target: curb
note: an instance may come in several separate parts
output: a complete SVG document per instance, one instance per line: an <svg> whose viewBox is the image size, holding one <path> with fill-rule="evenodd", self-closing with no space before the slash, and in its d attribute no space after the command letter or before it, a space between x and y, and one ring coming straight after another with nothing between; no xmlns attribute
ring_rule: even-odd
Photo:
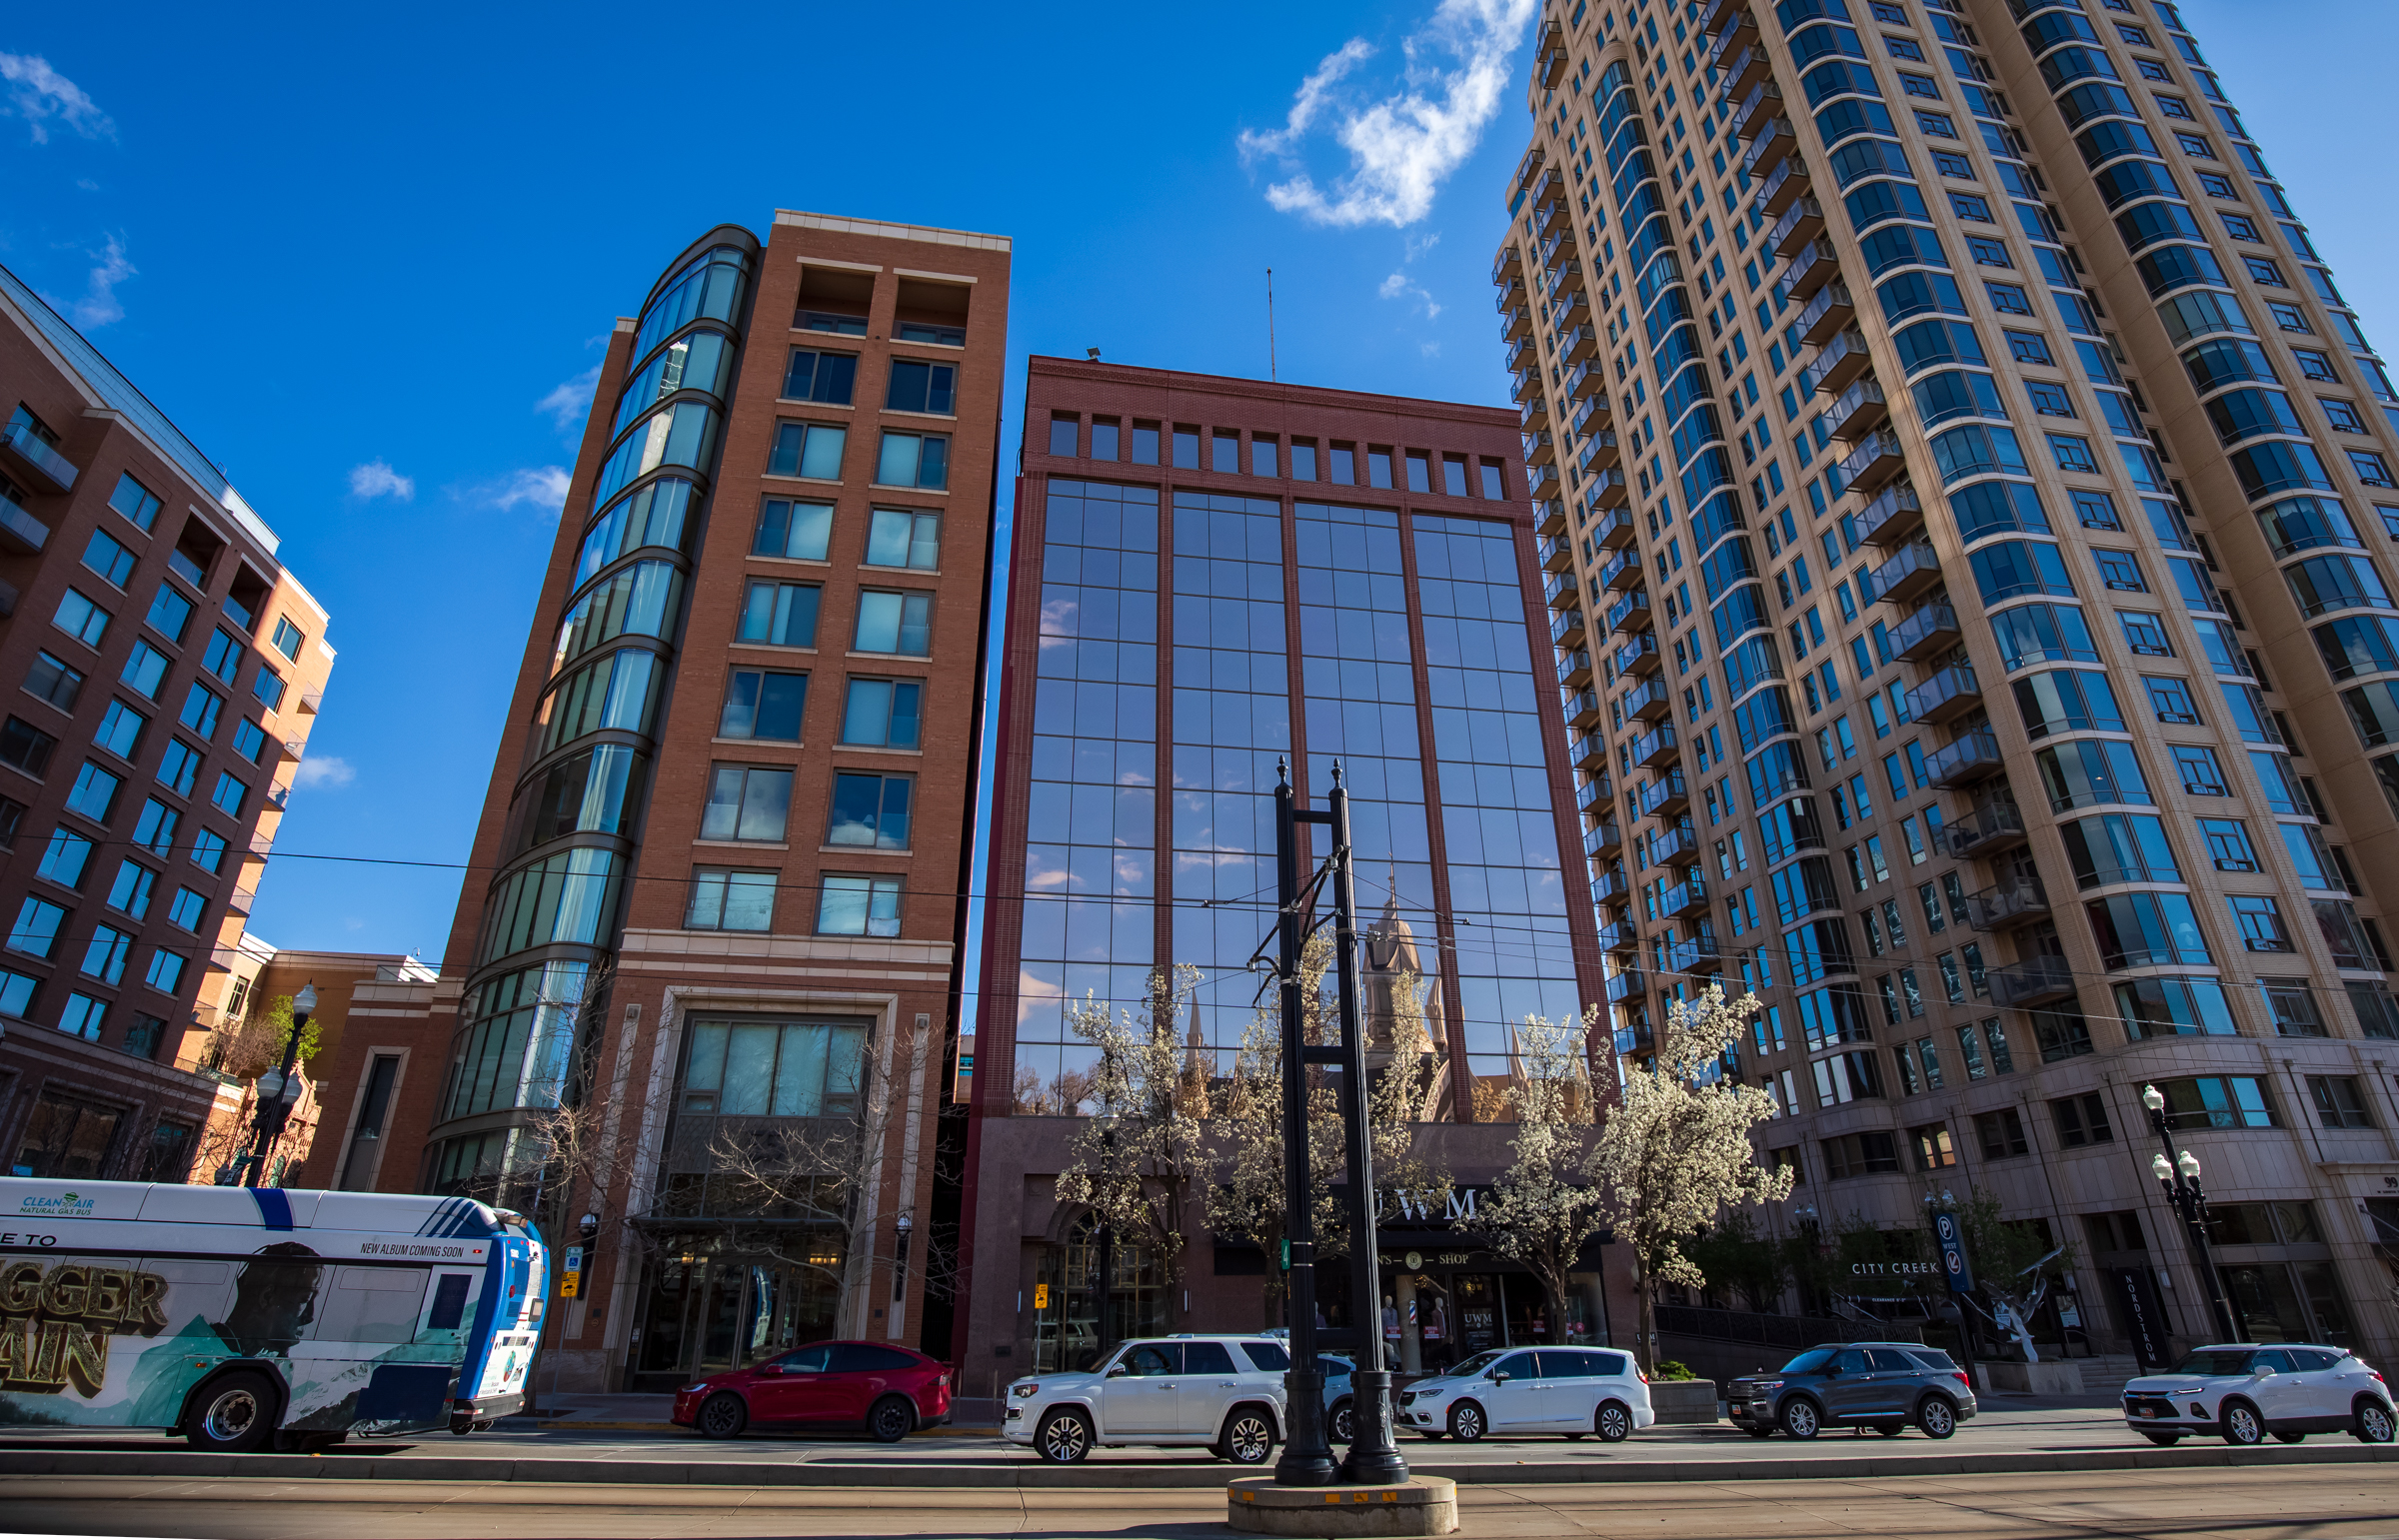
<svg viewBox="0 0 2399 1540"><path fill-rule="evenodd" d="M1063 1467L1035 1463L972 1465L898 1462L757 1464L560 1458L386 1457L355 1455L217 1455L174 1452L42 1451L0 1451L0 1476L254 1478L370 1481L422 1481L778 1487L1053 1489L1210 1489L1224 1486L1235 1470L1218 1465L1115 1465ZM1871 1479L1919 1476L2399 1463L2399 1445L2318 1448L2160 1448L1804 1459L1660 1460L1416 1465L1411 1474L1478 1486Z"/></svg>

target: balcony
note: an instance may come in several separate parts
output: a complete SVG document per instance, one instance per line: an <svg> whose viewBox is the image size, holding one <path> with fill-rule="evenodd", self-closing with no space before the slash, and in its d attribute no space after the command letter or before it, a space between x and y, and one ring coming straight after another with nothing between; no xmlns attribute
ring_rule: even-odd
<svg viewBox="0 0 2399 1540"><path fill-rule="evenodd" d="M1569 222L1561 225L1540 243L1539 258L1543 268L1553 268L1574 255L1575 245L1573 228Z"/></svg>
<svg viewBox="0 0 2399 1540"><path fill-rule="evenodd" d="M1756 20L1746 9L1740 9L1726 16L1719 28L1714 29L1708 50L1708 63L1714 64L1724 60L1740 48L1755 44L1759 36ZM1702 27L1703 34L1712 30Z"/></svg>
<svg viewBox="0 0 2399 1540"><path fill-rule="evenodd" d="M1612 809L1612 782L1604 773L1586 776L1577 787L1577 804L1580 811L1586 814L1596 812L1603 816Z"/></svg>
<svg viewBox="0 0 2399 1540"><path fill-rule="evenodd" d="M1594 664L1591 653L1584 649L1576 649L1558 656L1556 662L1561 687L1572 689L1578 689L1588 684L1594 676Z"/></svg>
<svg viewBox="0 0 2399 1540"><path fill-rule="evenodd" d="M1551 608L1556 610L1580 604L1580 592L1577 579L1571 571L1549 572L1545 575L1543 585L1544 596Z"/></svg>
<svg viewBox="0 0 2399 1540"><path fill-rule="evenodd" d="M2073 994L2075 990L2074 978L2067 960L2060 956L2042 955L1988 970L1986 979L1993 1001L2002 1007L2023 1008L2038 1002Z"/></svg>
<svg viewBox="0 0 2399 1540"><path fill-rule="evenodd" d="M1613 855L1622 849L1622 840L1618 823L1607 821L1585 831L1583 848L1586 855L1594 858Z"/></svg>
<svg viewBox="0 0 2399 1540"><path fill-rule="evenodd" d="M1855 316L1854 300L1845 283L1836 280L1822 287L1802 310L1793 324L1806 344L1820 347L1852 323Z"/></svg>
<svg viewBox="0 0 2399 1540"><path fill-rule="evenodd" d="M1652 679L1645 682L1621 698L1620 704L1626 719L1652 721L1671 716L1672 702L1668 688L1661 679Z"/></svg>
<svg viewBox="0 0 2399 1540"><path fill-rule="evenodd" d="M0 549L18 555L37 555L44 548L50 532L49 527L33 517L15 502L4 496L0 496Z"/></svg>
<svg viewBox="0 0 2399 1540"><path fill-rule="evenodd" d="M247 915L253 911L255 905L256 891L255 887L237 887L228 895L227 908L229 912Z"/></svg>
<svg viewBox="0 0 2399 1540"><path fill-rule="evenodd" d="M1520 435L1523 459L1528 466L1553 464L1555 456L1555 442L1551 433L1545 430Z"/></svg>
<svg viewBox="0 0 2399 1540"><path fill-rule="evenodd" d="M1597 693L1586 689L1578 692L1560 692L1563 699L1562 711L1568 726L1578 732L1587 731L1597 726L1606 716L1605 708Z"/></svg>
<svg viewBox="0 0 2399 1540"><path fill-rule="evenodd" d="M301 693L298 710L302 713L314 715L321 711L324 691L320 690Z"/></svg>
<svg viewBox="0 0 2399 1540"><path fill-rule="evenodd" d="M1726 60L1719 70L1722 96L1729 99L1770 75L1772 60L1762 45L1752 44Z"/></svg>
<svg viewBox="0 0 2399 1540"><path fill-rule="evenodd" d="M1500 248L1495 258L1491 281L1496 286L1504 284L1510 272L1520 272L1520 254L1512 242Z"/></svg>
<svg viewBox="0 0 2399 1540"><path fill-rule="evenodd" d="M1610 419L1610 410L1607 397L1602 393L1583 401L1571 416L1569 426L1576 435L1588 435L1596 431Z"/></svg>
<svg viewBox="0 0 2399 1540"><path fill-rule="evenodd" d="M1921 503L1911 483L1904 482L1886 488L1867 504L1852 522L1852 533L1856 542L1891 548L1922 527L1924 519Z"/></svg>
<svg viewBox="0 0 2399 1540"><path fill-rule="evenodd" d="M1556 355L1561 362L1572 363L1588 359L1598 350L1599 340L1595 329L1587 323L1557 335L1555 345Z"/></svg>
<svg viewBox="0 0 2399 1540"><path fill-rule="evenodd" d="M1790 153L1796 142L1791 121L1786 117L1776 117L1760 125L1756 136L1743 154L1742 169L1755 181Z"/></svg>
<svg viewBox="0 0 2399 1540"><path fill-rule="evenodd" d="M1521 404L1539 392L1542 376L1538 368L1530 368L1511 376L1511 398Z"/></svg>
<svg viewBox="0 0 2399 1540"><path fill-rule="evenodd" d="M1553 617L1551 625L1551 639L1554 646L1561 649L1574 648L1586 638L1586 629L1583 611L1577 607L1560 612Z"/></svg>
<svg viewBox="0 0 2399 1540"><path fill-rule="evenodd" d="M1610 635L1620 633L1628 637L1650 631L1655 621L1645 591L1636 591L1619 600L1606 611L1605 626Z"/></svg>
<svg viewBox="0 0 2399 1540"><path fill-rule="evenodd" d="M1774 281L1773 287L1786 303L1808 299L1827 282L1839 276L1838 260L1829 241L1820 236L1807 242L1792 254Z"/></svg>
<svg viewBox="0 0 2399 1540"><path fill-rule="evenodd" d="M1652 1027L1643 1015L1633 1019L1613 1033L1613 1042L1616 1053L1621 1056L1642 1055L1652 1053L1654 1046Z"/></svg>
<svg viewBox="0 0 2399 1540"><path fill-rule="evenodd" d="M1593 902L1623 903L1628 896L1629 889L1626 877L1620 870L1610 869L1593 874L1592 883Z"/></svg>
<svg viewBox="0 0 2399 1540"><path fill-rule="evenodd" d="M1871 602L1908 603L1940 583L1942 574L1938 558L1930 543L1919 541L1901 548L1896 555L1873 570L1865 580Z"/></svg>
<svg viewBox="0 0 2399 1540"><path fill-rule="evenodd" d="M1833 436L1854 443L1866 432L1884 421L1888 415L1887 403L1881 385L1869 375L1859 380L1842 393L1824 415L1824 425Z"/></svg>
<svg viewBox="0 0 2399 1540"><path fill-rule="evenodd" d="M2013 801L1992 801L1977 804L1970 814L1944 825L1943 836L1948 853L1954 858L1970 858L1990 849L2023 840L2027 833L2020 808Z"/></svg>
<svg viewBox="0 0 2399 1540"><path fill-rule="evenodd" d="M282 741L280 746L282 757L296 762L304 757L306 744L304 739L294 738Z"/></svg>
<svg viewBox="0 0 2399 1540"><path fill-rule="evenodd" d="M1521 431L1530 432L1546 427L1548 418L1547 404L1543 398L1535 396L1519 405L1519 426Z"/></svg>
<svg viewBox="0 0 2399 1540"><path fill-rule="evenodd" d="M1577 458L1577 464L1585 473L1594 473L1619 462L1620 452L1617 437L1613 432L1600 432L1586 437Z"/></svg>
<svg viewBox="0 0 2399 1540"><path fill-rule="evenodd" d="M1642 817L1664 817L1679 812L1688 805L1688 789L1683 770L1678 767L1667 774L1644 786L1637 797L1638 815Z"/></svg>
<svg viewBox="0 0 2399 1540"><path fill-rule="evenodd" d="M36 490L66 493L72 490L79 474L77 468L55 449L39 437L29 423L12 423L0 429L0 449L5 449L38 483Z"/></svg>
<svg viewBox="0 0 2399 1540"><path fill-rule="evenodd" d="M1618 676L1640 676L1659 670L1662 664L1662 656L1654 635L1643 634L1619 648L1611 656L1611 663Z"/></svg>
<svg viewBox="0 0 2399 1540"><path fill-rule="evenodd" d="M1495 298L1495 310L1502 315L1527 303L1528 295L1523 278L1519 273L1498 286L1500 291Z"/></svg>
<svg viewBox="0 0 2399 1540"><path fill-rule="evenodd" d="M1620 1004L1639 999L1645 992L1644 976L1639 969L1627 969L1608 978L1605 983L1605 996L1610 1003Z"/></svg>
<svg viewBox="0 0 2399 1540"><path fill-rule="evenodd" d="M1520 346L1530 340L1532 317L1529 307L1520 305L1502 313L1501 318L1500 333L1503 340Z"/></svg>
<svg viewBox="0 0 2399 1540"><path fill-rule="evenodd" d="M1983 931L1997 931L2027 919L2048 913L2050 906L2039 880L2029 877L1996 885L1968 894L1966 900L1969 921L1974 928Z"/></svg>
<svg viewBox="0 0 2399 1540"><path fill-rule="evenodd" d="M1770 77L1753 87L1732 111L1729 130L1735 138L1748 139L1765 117L1780 114L1783 109L1783 96L1778 86Z"/></svg>
<svg viewBox="0 0 2399 1540"><path fill-rule="evenodd" d="M1597 933L1597 941L1602 950L1609 951L1629 950L1637 947L1639 940L1637 928L1630 919L1622 919L1601 927Z"/></svg>
<svg viewBox="0 0 2399 1540"><path fill-rule="evenodd" d="M1747 12L1747 0L1713 0L1706 6L1697 23L1697 31L1703 35L1712 35L1722 27L1735 11Z"/></svg>
<svg viewBox="0 0 2399 1540"><path fill-rule="evenodd" d="M1564 388L1566 399L1578 402L1594 398L1604 399L1606 378L1603 360L1587 360L1575 366L1567 376Z"/></svg>
<svg viewBox="0 0 2399 1540"><path fill-rule="evenodd" d="M1696 865L1700 859L1700 842L1695 832L1689 828L1678 826L1665 831L1649 845L1649 853L1653 862L1676 866Z"/></svg>
<svg viewBox="0 0 2399 1540"><path fill-rule="evenodd" d="M1589 306L1585 291L1578 285L1552 297L1548 319L1553 331L1563 334L1568 330L1587 321L1589 316Z"/></svg>
<svg viewBox="0 0 2399 1540"><path fill-rule="evenodd" d="M1503 356L1503 366L1512 374L1523 375L1526 371L1537 370L1538 359L1536 345L1530 336L1526 335L1507 348Z"/></svg>
<svg viewBox="0 0 2399 1540"><path fill-rule="evenodd" d="M1602 770L1606 768L1609 758L1604 736L1592 733L1575 740L1569 745L1569 761L1575 769L1590 772Z"/></svg>
<svg viewBox="0 0 2399 1540"><path fill-rule="evenodd" d="M1872 365L1862 332L1851 328L1835 334L1801 372L1802 393L1836 393Z"/></svg>
<svg viewBox="0 0 2399 1540"><path fill-rule="evenodd" d="M1537 533L1544 535L1558 535L1567 529L1566 512L1562 501L1554 498L1533 500L1532 507Z"/></svg>
<svg viewBox="0 0 2399 1540"><path fill-rule="evenodd" d="M1619 509L1604 515L1588 532L1587 537L1597 548L1612 550L1628 545L1636 538L1637 530L1633 516L1626 509Z"/></svg>
<svg viewBox="0 0 2399 1540"><path fill-rule="evenodd" d="M1524 190L1526 202L1536 207L1546 203L1555 196L1563 184L1561 174L1556 167L1541 168L1535 176L1527 169L1530 179ZM1538 166L1537 158L1531 165Z"/></svg>
<svg viewBox="0 0 2399 1540"><path fill-rule="evenodd" d="M1662 970L1673 973L1713 973L1723 971L1724 959L1711 935L1702 934L1676 943L1665 951L1661 966Z"/></svg>
<svg viewBox="0 0 2399 1540"><path fill-rule="evenodd" d="M1664 726L1634 740L1630 747L1632 763L1644 769L1656 769L1673 761L1678 753L1679 746L1673 727Z"/></svg>
<svg viewBox="0 0 2399 1540"><path fill-rule="evenodd" d="M1610 468L1593 474L1584 494L1586 504L1594 510L1605 510L1623 507L1628 501L1629 495L1625 477L1620 468Z"/></svg>
<svg viewBox="0 0 2399 1540"><path fill-rule="evenodd" d="M1765 216L1777 216L1787 208L1791 201L1805 193L1810 186L1804 158L1785 158L1765 179L1752 201L1752 211Z"/></svg>
<svg viewBox="0 0 2399 1540"><path fill-rule="evenodd" d="M1554 465L1527 468L1528 494L1536 500L1557 498L1559 491L1559 479Z"/></svg>
<svg viewBox="0 0 2399 1540"><path fill-rule="evenodd" d="M1802 197L1794 202L1768 232L1768 244L1778 256L1787 257L1822 231L1825 223L1823 211L1819 203L1811 197Z"/></svg>
<svg viewBox="0 0 2399 1540"><path fill-rule="evenodd" d="M1660 907L1668 915L1678 917L1704 909L1709 901L1704 882L1694 875L1680 884L1665 891L1660 897Z"/></svg>
<svg viewBox="0 0 2399 1540"><path fill-rule="evenodd" d="M1947 604L1932 604L1919 609L1888 631L1887 640L1893 656L1901 661L1914 662L1958 644L1960 633L1953 610Z"/></svg>
<svg viewBox="0 0 2399 1540"><path fill-rule="evenodd" d="M1980 704L1981 696L1974 671L1969 664L1959 664L1943 669L1905 694L1904 705L1909 721L1939 726L1958 717Z"/></svg>
<svg viewBox="0 0 2399 1540"><path fill-rule="evenodd" d="M1564 76L1567 66L1567 55L1561 30L1555 22L1546 23L1536 46L1536 72L1544 88L1554 88Z"/></svg>
<svg viewBox="0 0 2399 1540"><path fill-rule="evenodd" d="M1926 761L1927 779L1936 787L1947 789L1976 782L2000 771L2004 766L1996 737L1985 729L1963 737L1933 753Z"/></svg>
<svg viewBox="0 0 2399 1540"><path fill-rule="evenodd" d="M1601 568L1596 578L1601 588L1609 592L1626 592L1638 585L1642 580L1644 569L1641 557L1637 551L1627 550L1618 554Z"/></svg>
<svg viewBox="0 0 2399 1540"><path fill-rule="evenodd" d="M1840 464L1840 474L1850 490L1869 495L1905 469L1904 454L1897 434L1881 430L1859 441L1855 449Z"/></svg>
<svg viewBox="0 0 2399 1540"><path fill-rule="evenodd" d="M1541 566L1550 574L1561 574L1571 570L1573 551L1572 543L1561 535L1541 536L1536 543L1536 551Z"/></svg>

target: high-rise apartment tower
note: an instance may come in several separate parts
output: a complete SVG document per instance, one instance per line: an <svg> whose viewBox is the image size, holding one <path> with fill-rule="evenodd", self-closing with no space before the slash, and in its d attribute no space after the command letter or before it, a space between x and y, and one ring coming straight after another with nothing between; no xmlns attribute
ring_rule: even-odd
<svg viewBox="0 0 2399 1540"><path fill-rule="evenodd" d="M2399 1028L2385 925L2399 836L2399 626L2391 594L2399 516L2399 394L2193 34L2162 0L1553 0L1542 18L1527 96L1533 139L1504 191L1510 223L1493 271L1555 607L1597 668L1574 714L1592 827L1619 820L1626 846L1591 857L1628 1050L1674 998L1718 976L1766 1001L1739 1070L1782 1102L1763 1142L1801 1181L1767 1225L1920 1227L1926 1199L1986 1191L2075 1259L2032 1334L2110 1352L2160 1321L2185 1341L2216 1333L2183 1229L2152 1180L2147 1084L2206 1175L2223 1284L2250 1332L2399 1349L2390 1246L2399 1240Z"/></svg>

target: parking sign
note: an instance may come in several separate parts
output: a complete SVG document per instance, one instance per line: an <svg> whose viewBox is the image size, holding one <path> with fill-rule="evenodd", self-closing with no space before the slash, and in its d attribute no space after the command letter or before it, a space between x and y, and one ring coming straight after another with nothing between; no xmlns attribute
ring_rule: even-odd
<svg viewBox="0 0 2399 1540"><path fill-rule="evenodd" d="M1953 1293L1967 1293L1973 1290L1974 1282L1964 1245L1961 1226L1955 1213L1943 1211L1934 1215L1934 1226L1941 1253L1943 1270Z"/></svg>

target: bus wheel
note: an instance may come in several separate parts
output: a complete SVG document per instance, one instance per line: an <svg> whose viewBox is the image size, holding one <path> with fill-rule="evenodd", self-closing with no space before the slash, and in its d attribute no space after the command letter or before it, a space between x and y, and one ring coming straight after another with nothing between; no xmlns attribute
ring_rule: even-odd
<svg viewBox="0 0 2399 1540"><path fill-rule="evenodd" d="M191 1402L181 1431L195 1449L210 1452L243 1453L265 1448L273 1436L278 1393L271 1379L255 1371L235 1371L207 1384Z"/></svg>

